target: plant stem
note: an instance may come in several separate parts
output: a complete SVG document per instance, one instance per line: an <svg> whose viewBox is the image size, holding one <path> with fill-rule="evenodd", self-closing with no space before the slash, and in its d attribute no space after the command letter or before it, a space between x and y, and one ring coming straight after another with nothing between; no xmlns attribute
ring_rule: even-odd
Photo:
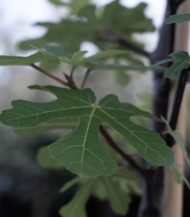
<svg viewBox="0 0 190 217"><path fill-rule="evenodd" d="M155 169L155 174L149 177L144 179L144 190L140 206L138 217L162 217L162 202L165 198L164 194L165 192L165 187L164 183L165 175L163 166ZM169 98L171 87L172 82L168 79L164 79L163 72L160 73L154 72L154 86L153 107L153 111L156 116L162 116L166 118L167 116L169 104ZM170 25L166 25L163 20L160 37L157 48L151 55L151 63L153 64L163 59L167 58L170 53L174 51L175 31L175 24ZM162 135L166 128L165 124L162 124L158 122L153 122L153 129L157 132L161 134L161 135L166 141L168 145L173 144L173 141L171 141L171 136L169 139L169 133L165 136ZM180 2L180 0L176 3L176 0L166 0L167 4L166 11L164 19L173 14L175 14Z"/></svg>
<svg viewBox="0 0 190 217"><path fill-rule="evenodd" d="M74 65L71 70L70 77L73 81L73 77L74 73L76 67Z"/></svg>
<svg viewBox="0 0 190 217"><path fill-rule="evenodd" d="M171 116L170 119L169 124L172 129L173 130L177 129L176 128L179 115L180 109L182 102L185 88L187 80L188 80L188 74L190 70L190 67L188 67L188 68L182 71L179 78L175 95L174 102L172 108ZM175 143L173 138L171 138L170 134L166 134L166 141L167 143L170 147L174 145L174 143Z"/></svg>
<svg viewBox="0 0 190 217"><path fill-rule="evenodd" d="M83 81L82 81L80 89L83 89L86 83L91 71L90 67L88 70L87 68L87 72L86 70L85 75Z"/></svg>
<svg viewBox="0 0 190 217"><path fill-rule="evenodd" d="M135 160L130 157L132 156L130 156L121 149L109 134L103 125L100 125L100 131L103 136L111 147L121 156L123 157L123 159L127 161L131 167L133 167L138 173L144 177L146 173L146 170L138 165Z"/></svg>
<svg viewBox="0 0 190 217"><path fill-rule="evenodd" d="M141 55L149 59L151 55L152 54L147 51L141 48L136 46L127 40L127 39L121 37L117 39L117 43L123 47L124 47L132 51L137 54Z"/></svg>
<svg viewBox="0 0 190 217"><path fill-rule="evenodd" d="M175 97L174 104L173 102L173 107L170 120L169 122L170 126L173 130L175 130L177 123L178 118L181 105L182 101L185 88L186 83L188 79L188 72L190 71L190 67L187 69L183 70L183 71L180 76L179 79L176 92Z"/></svg>
<svg viewBox="0 0 190 217"><path fill-rule="evenodd" d="M48 77L52 79L65 86L68 86L68 83L65 81L53 75L45 70L34 64L31 64L30 66L42 73Z"/></svg>
<svg viewBox="0 0 190 217"><path fill-rule="evenodd" d="M75 83L72 76L70 75L64 74L65 77L67 81L67 86L71 88L71 89L78 90L79 90L79 89Z"/></svg>

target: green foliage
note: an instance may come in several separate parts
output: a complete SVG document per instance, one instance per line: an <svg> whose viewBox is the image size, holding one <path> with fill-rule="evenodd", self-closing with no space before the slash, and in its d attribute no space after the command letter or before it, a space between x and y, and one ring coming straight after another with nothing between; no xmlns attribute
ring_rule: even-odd
<svg viewBox="0 0 190 217"><path fill-rule="evenodd" d="M135 147L140 154L149 162L154 165L171 165L173 162L173 155L170 149L165 144L163 140L155 133L147 129L141 127L133 123L129 118L133 116L153 117L148 113L140 110L128 103L120 103L116 96L112 95L106 96L96 105L94 93L88 89L79 91L69 90L62 88L50 86L43 87L39 86L33 86L32 89L37 89L47 91L53 94L57 97L57 100L47 103L37 103L20 100L15 101L12 103L13 109L2 112L0 117L0 121L5 124L17 128L27 128L37 126L41 123L60 118L66 118L73 117L78 118L78 126L73 132L65 137L61 138L50 146L51 154L69 170L81 176L90 176L109 175L114 172L115 168L113 161L103 149L99 142L98 133L100 124L107 123L119 132L123 136L127 138L129 144Z"/></svg>
<svg viewBox="0 0 190 217"><path fill-rule="evenodd" d="M90 0L79 0L81 1L75 0L71 0L68 4L68 5L70 8L72 13L75 14L78 12L84 7L90 4Z"/></svg>
<svg viewBox="0 0 190 217"><path fill-rule="evenodd" d="M38 52L43 54L44 58L41 59L41 63L52 63L56 64L65 63L69 64L73 66L80 66L82 65L88 68L90 68L94 70L114 70L120 74L125 71L128 70L135 70L144 72L145 71L154 69L159 70L163 70L163 67L159 66L145 66L141 60L134 56L134 53L126 50L112 49L103 50L93 55L86 57L87 51L67 52L63 49L61 47L49 45L45 45L42 49L37 49L39 50ZM117 58L126 59L130 63L129 65L125 64L126 65L118 64L107 63L106 60L115 59L113 58ZM124 77L128 76L129 79L129 74Z"/></svg>
<svg viewBox="0 0 190 217"><path fill-rule="evenodd" d="M144 13L144 9L145 11L147 5L145 3L141 3L134 8L132 9L127 8L121 5L118 0L112 2L106 6L102 15L101 20L102 26L108 29L112 29L115 32L119 33L123 35L130 34L134 32L143 33L141 32L150 31L154 31L155 29L153 25L151 24L151 20L145 17ZM120 16L113 16L113 14L117 14Z"/></svg>
<svg viewBox="0 0 190 217"><path fill-rule="evenodd" d="M160 65L165 64L169 62L173 62L169 68L165 69L164 73L164 77L167 78L173 79L178 78L180 74L181 74L183 70L188 68L190 65L190 57L188 53L189 52L183 51L177 51L175 52L170 54L168 58L157 63L154 65Z"/></svg>
<svg viewBox="0 0 190 217"><path fill-rule="evenodd" d="M50 0L48 1L55 5L60 6L66 6L68 4L61 0Z"/></svg>
<svg viewBox="0 0 190 217"><path fill-rule="evenodd" d="M34 54L27 57L10 56L6 56L2 55L0 57L0 65L25 65L29 65L33 63L43 61L41 60L45 58L44 55L40 52L38 52Z"/></svg>
<svg viewBox="0 0 190 217"><path fill-rule="evenodd" d="M137 180L134 174L128 171L122 170L118 170L116 173L111 176L107 177L104 176L93 179L81 178L77 177L73 179L62 187L61 192L63 193L68 190L72 187L77 184L78 188L79 188L77 193L76 194L77 199L74 197L66 206L61 209L61 213L64 217L64 214L70 216L75 211L70 208L75 206L76 200L82 199L81 204L82 202L82 206L77 206L77 211L78 211L80 215L78 216L84 217L86 216L85 209L85 203L83 203L84 199L86 201L90 194L92 194L102 200L108 200L110 205L115 213L119 215L125 215L128 209L128 207L130 203L130 193L132 192L130 188L129 182L133 180L133 183ZM85 186L89 184L89 189L85 189ZM83 194L84 192L84 198L80 196L81 192Z"/></svg>
<svg viewBox="0 0 190 217"><path fill-rule="evenodd" d="M93 68L96 68L96 64L99 65L99 68L109 68L107 64L102 61L104 60L115 57L119 56L126 57L139 64L135 67L134 68L141 68L142 66L142 70L145 70L149 68L143 65L142 65L141 61L137 60L134 60L136 59L132 57L132 52L131 52L124 50L119 50L113 49L109 50L101 51L96 54L92 55L88 57L84 57L87 52L88 51L79 51L75 52L72 54L66 52L62 49L60 47L54 46L45 46L45 47L32 55L28 56L29 57L8 56L4 56L0 55L0 65L29 65L35 63L51 63L59 65L57 64L65 63L69 64L73 66L79 66L83 65L87 67L90 66ZM115 69L119 68L123 67L118 65L115 65ZM129 67L133 70L133 66ZM114 67L112 64L110 67ZM124 67L122 68L128 67L126 66L122 66Z"/></svg>
<svg viewBox="0 0 190 217"><path fill-rule="evenodd" d="M86 65L90 64L94 64L98 61L101 61L109 58L113 58L117 56L123 56L121 57L127 56L128 58L132 58L132 53L128 51L124 50L118 50L114 49L109 50L101 51L89 57L85 57L85 53L86 55L87 51L79 51L75 52L72 54L68 54L62 49L58 47L54 46L46 46L40 51L43 53L48 56L49 55L55 57L53 58L57 58L58 61L69 64L73 66ZM139 65L141 62L138 61Z"/></svg>
<svg viewBox="0 0 190 217"><path fill-rule="evenodd" d="M170 169L171 174L174 176L175 180L179 183L184 182L189 189L190 189L190 183L186 177L185 176L184 174L181 170L180 171L176 165L174 167L173 165Z"/></svg>
<svg viewBox="0 0 190 217"><path fill-rule="evenodd" d="M154 31L155 29L151 19L147 18L145 15L146 3L141 3L133 8L128 8L120 4L120 1L116 0L106 5L102 9L93 4L88 0L72 0L68 1L54 0L49 1L55 5L67 7L70 11L69 15L65 16L58 23L42 22L35 24L45 28L47 31L41 38L27 40L20 43L20 48L26 50L35 47L41 48L42 50L46 49L48 45L55 45L65 53L63 60L63 62L75 63L71 59L71 55L75 52L80 49L81 43L87 41L94 43L100 50L103 50L123 48L118 44L114 42L115 35L119 37L127 38L128 41L141 46L137 40L134 40L133 33L143 33L148 31ZM126 53L125 57L129 63L123 66L124 70L130 70L145 71L148 69L138 58L131 54ZM94 62L88 63L88 67L98 70L119 70L122 66L110 64L106 64L103 59L100 64ZM48 69L55 68L57 64L53 61L47 61L42 63L42 68ZM130 80L130 75L125 75L125 73L121 73L126 80L127 76ZM120 55L115 55L114 58L120 58ZM120 15L118 16L113 16L113 13ZM65 58L68 55L69 60ZM52 54L49 59L51 60ZM119 74L117 77L121 77Z"/></svg>
<svg viewBox="0 0 190 217"><path fill-rule="evenodd" d="M15 128L14 131L19 134L21 135L38 134L49 130L56 129L63 129L67 130L75 128L77 124L77 120L73 118L62 118L64 119L59 118L57 119L56 119L41 123L32 127L27 128L27 127L22 128L24 127Z"/></svg>
<svg viewBox="0 0 190 217"><path fill-rule="evenodd" d="M64 6L68 7L71 11L71 12L75 14L77 12L82 8L90 3L90 0L72 0L68 1L56 0L50 0L48 1L57 6Z"/></svg>
<svg viewBox="0 0 190 217"><path fill-rule="evenodd" d="M130 81L130 76L126 73L124 72L126 71L120 70L118 73L118 71L115 73L116 79L121 86L123 86L127 85Z"/></svg>
<svg viewBox="0 0 190 217"><path fill-rule="evenodd" d="M124 140L127 146L132 147L138 152L140 156L153 166L169 166L178 181L187 180L178 170L175 165L173 152L158 134L136 123L133 117L143 117L157 120L161 120L129 103L119 101L118 97L114 95L107 95L97 102L94 92L90 89L79 89L73 78L74 70L70 74L66 74L62 84L66 85L69 89L53 86L42 86L36 85L29 87L32 89L45 91L54 95L55 99L49 102L42 103L23 100L12 101L12 108L4 111L0 115L0 122L12 127L17 132L21 134L32 134L61 128L63 132L58 139L47 147L40 148L37 158L42 167L57 169L64 168L77 175L74 179L66 183L60 191L63 193L77 184L78 190L72 200L60 210L60 214L65 217L78 217L86 217L85 205L91 193L103 200L107 199L114 212L119 215L125 215L129 207L131 191L139 192L136 175L127 170L119 170L117 153L112 154L113 150L106 146L100 130L100 126L118 133ZM23 49L36 48L37 52L27 57L9 56L0 56L0 65L31 65L39 63L47 69L47 75L52 67L67 64L71 65L73 70L82 66L90 70L116 70L116 76L122 85L126 85L130 78L126 71L133 69L144 72L148 69L154 69L164 71L164 77L172 79L178 77L183 70L190 66L190 58L188 53L184 51L178 51L170 54L168 58L152 66L145 66L140 58L128 51L121 49L121 45L117 43L116 37L121 38L139 45L133 37L134 33L143 33L155 30L151 20L145 16L146 3L141 3L133 8L128 8L120 4L119 0L112 1L103 8L99 8L88 0L72 0L68 1L56 0L48 0L56 6L63 6L69 8L69 14L57 23L47 22L36 23L48 31L40 38L23 41L19 46ZM89 41L96 45L100 51L94 55L87 56L87 51L81 51L80 46L83 41ZM190 163L183 141L178 133L168 127L169 132L179 144L187 162ZM168 17L167 23L177 23L189 20L189 14ZM173 63L169 68L165 69L165 63ZM122 63L124 59L126 64Z"/></svg>
<svg viewBox="0 0 190 217"><path fill-rule="evenodd" d="M71 201L60 210L60 212L61 216L72 217L76 217L76 213L78 217L86 217L86 213L85 208L86 203L92 191L93 186L95 182L95 180L87 180L80 188Z"/></svg>
<svg viewBox="0 0 190 217"><path fill-rule="evenodd" d="M109 47L113 46L113 42L109 43L107 36L107 32L112 35L112 31L127 38L128 40L133 41L132 34L137 33L141 33L155 30L151 20L144 15L146 4L141 3L134 8L127 8L121 5L118 1L114 1L109 4L108 3L100 14L99 8L92 4L85 4L88 2L87 0L79 1L74 0L67 4L76 12L75 14L77 18L73 18L72 15L63 18L60 22L56 23L46 22L35 24L48 29L44 36L40 37L40 38L23 41L19 46L23 49L29 49L32 45L36 47L42 47L47 44L55 44L69 52L73 52L79 50L81 43L85 41L89 41L94 43L101 49L106 49ZM62 1L52 1L59 5ZM117 14L120 16L113 16L113 14Z"/></svg>
<svg viewBox="0 0 190 217"><path fill-rule="evenodd" d="M176 14L178 15L173 15L167 18L166 21L167 24L178 23L180 23L190 21L190 14Z"/></svg>
<svg viewBox="0 0 190 217"><path fill-rule="evenodd" d="M166 124L168 129L168 133L171 135L176 142L177 146L178 144L183 154L187 164L188 164L189 167L190 165L190 159L189 159L187 151L185 146L185 142L182 136L178 131L174 130L172 130L168 123L165 119L163 119Z"/></svg>
<svg viewBox="0 0 190 217"><path fill-rule="evenodd" d="M179 76L184 69L188 68L188 67L190 64L189 59L187 59L183 60L175 61L174 64L165 71L165 78L171 78L171 79L179 77Z"/></svg>
<svg viewBox="0 0 190 217"><path fill-rule="evenodd" d="M182 136L178 131L174 130L172 130L168 122L163 118L162 118L167 127L168 133L172 136L176 143L180 148L186 162L189 167L190 165L190 159L189 159L187 151L185 146L185 142ZM190 183L182 171L178 169L178 165L175 165L175 164L171 166L170 169L171 172L175 178L176 181L179 182L184 182L190 190Z"/></svg>
<svg viewBox="0 0 190 217"><path fill-rule="evenodd" d="M49 151L47 146L45 147L43 147L39 149L37 156L37 160L39 164L40 164L42 168L47 168L58 169L63 168L62 164L59 163L59 162L52 158L52 157Z"/></svg>
<svg viewBox="0 0 190 217"><path fill-rule="evenodd" d="M114 182L111 178L105 177L102 178L102 183L106 191L107 196L113 211L118 214L121 215L125 215L128 209L128 207L130 200L129 194L123 190L119 185L118 187L118 183Z"/></svg>

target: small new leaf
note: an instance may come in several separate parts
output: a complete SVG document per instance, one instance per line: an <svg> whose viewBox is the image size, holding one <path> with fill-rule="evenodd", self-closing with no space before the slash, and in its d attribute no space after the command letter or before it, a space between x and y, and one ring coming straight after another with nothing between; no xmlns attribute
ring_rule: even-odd
<svg viewBox="0 0 190 217"><path fill-rule="evenodd" d="M189 59L189 55L188 52L180 50L181 51L176 51L170 54L169 57L171 57L175 60L184 59Z"/></svg>
<svg viewBox="0 0 190 217"><path fill-rule="evenodd" d="M169 55L171 61L172 60L174 62L169 68L165 70L165 72L164 76L167 78L173 79L178 77L181 74L183 70L189 67L190 63L190 58L188 52L184 51L178 51L174 52Z"/></svg>
<svg viewBox="0 0 190 217"><path fill-rule="evenodd" d="M171 127L170 128L168 121L163 118L162 118L166 125L168 129L168 133L173 137L176 142L177 146L178 144L180 148L182 153L183 153L185 159L187 164L188 164L189 167L190 165L190 160L188 156L187 150L186 149L186 145L184 139L181 134L177 131L172 130Z"/></svg>
<svg viewBox="0 0 190 217"><path fill-rule="evenodd" d="M89 57L85 57L85 53L86 55L87 51L78 51L71 55L65 52L65 50L55 46L45 46L41 52L42 52L45 54L51 54L57 57L61 62L70 64L75 66L88 64L114 57L119 56L130 56L132 53L128 51L113 49L103 51L99 51L98 53L93 55Z"/></svg>
<svg viewBox="0 0 190 217"><path fill-rule="evenodd" d="M166 24L179 23L190 21L190 14L176 14L178 15L173 15L167 18L166 20Z"/></svg>
<svg viewBox="0 0 190 217"><path fill-rule="evenodd" d="M190 63L189 59L185 59L183 60L184 59L176 61L172 64L172 66L165 70L164 77L167 78L173 79L178 77L182 72L184 69L188 68L188 67L190 64Z"/></svg>
<svg viewBox="0 0 190 217"><path fill-rule="evenodd" d="M86 217L86 210L85 208L87 200L91 193L93 186L95 182L95 180L90 180L83 184L77 192L74 197L67 205L62 208L61 208L60 212L61 216L66 217L76 217L77 214L77 217Z"/></svg>
<svg viewBox="0 0 190 217"><path fill-rule="evenodd" d="M134 116L142 116L150 118L154 117L147 112L145 112L128 103L121 103L115 95L109 95L105 97L96 105L96 98L91 90L87 89L79 91L73 90L69 90L64 88L52 86L34 86L30 88L47 91L55 95L57 99L51 102L45 103L39 103L22 100L12 101L13 109L3 111L0 117L0 121L5 124L17 128L27 128L36 126L44 122L67 118L78 118L79 122L75 129L69 134L60 138L60 139L50 145L50 150L55 159L62 163L68 170L81 176L104 176L113 174L116 169L116 164L106 151L103 148L99 140L99 126L106 123L116 130L127 139L128 143L134 147L141 155L145 159L152 164L156 166L167 165L171 165L174 160L173 152L166 145L157 133L155 133L132 122L131 117Z"/></svg>
<svg viewBox="0 0 190 217"><path fill-rule="evenodd" d="M176 181L177 182L179 183L184 182L189 189L190 189L190 183L187 178L186 178L184 174L177 166L178 165L173 165L175 166L170 167L171 174L173 175Z"/></svg>
<svg viewBox="0 0 190 217"><path fill-rule="evenodd" d="M113 181L110 177L102 177L102 183L106 191L107 197L114 212L119 215L124 215L127 213L128 205L129 207L130 198L128 193L122 190L118 184Z"/></svg>

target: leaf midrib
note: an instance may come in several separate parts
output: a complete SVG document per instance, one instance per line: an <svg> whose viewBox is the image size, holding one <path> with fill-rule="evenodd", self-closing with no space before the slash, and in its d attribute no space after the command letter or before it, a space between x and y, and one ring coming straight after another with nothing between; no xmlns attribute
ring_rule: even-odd
<svg viewBox="0 0 190 217"><path fill-rule="evenodd" d="M20 120L26 118L32 117L39 116L46 114L52 113L55 112L61 112L63 111L74 110L87 108L91 108L91 106L81 106L79 107L70 108L64 109L59 109L43 112L42 112L30 115L27 115L20 117L8 119L6 119L6 123L8 121L12 121L16 120L14 121ZM7 114L9 111L6 111ZM12 112L11 112L9 113L14 113ZM70 116L68 117L73 117L71 116ZM19 112L18 114L20 115Z"/></svg>
<svg viewBox="0 0 190 217"><path fill-rule="evenodd" d="M84 138L82 145L82 149L81 160L81 173L83 174L84 167L84 163L82 162L84 162L85 150L87 148L85 148L88 135L89 130L91 125L91 123L93 119L94 114L96 110L96 107L94 106L91 112L87 126L86 132Z"/></svg>

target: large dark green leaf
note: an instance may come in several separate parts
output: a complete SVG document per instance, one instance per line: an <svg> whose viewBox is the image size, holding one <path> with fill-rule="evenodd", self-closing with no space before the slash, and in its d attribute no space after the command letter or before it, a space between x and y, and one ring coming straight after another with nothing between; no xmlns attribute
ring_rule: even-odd
<svg viewBox="0 0 190 217"><path fill-rule="evenodd" d="M121 103L115 95L109 95L105 97L97 104L95 101L96 99L93 92L89 89L78 91L51 86L47 86L43 87L39 86L34 86L31 88L47 91L57 96L57 100L47 103L38 103L21 100L13 101L13 108L9 110L3 111L0 117L1 122L15 128L26 128L35 126L48 121L60 118L79 118L80 122L74 131L66 136L64 136L54 143L50 145L51 154L69 170L81 176L91 176L110 175L115 171L116 167L114 162L101 145L98 137L100 124L108 124L116 130L123 136L127 138L129 144L136 148L136 149L147 161L156 166L165 165L171 165L173 162L173 154L170 148L168 148L158 134L139 126L132 122L130 118L133 116L153 117L148 113L143 111L128 103Z"/></svg>

